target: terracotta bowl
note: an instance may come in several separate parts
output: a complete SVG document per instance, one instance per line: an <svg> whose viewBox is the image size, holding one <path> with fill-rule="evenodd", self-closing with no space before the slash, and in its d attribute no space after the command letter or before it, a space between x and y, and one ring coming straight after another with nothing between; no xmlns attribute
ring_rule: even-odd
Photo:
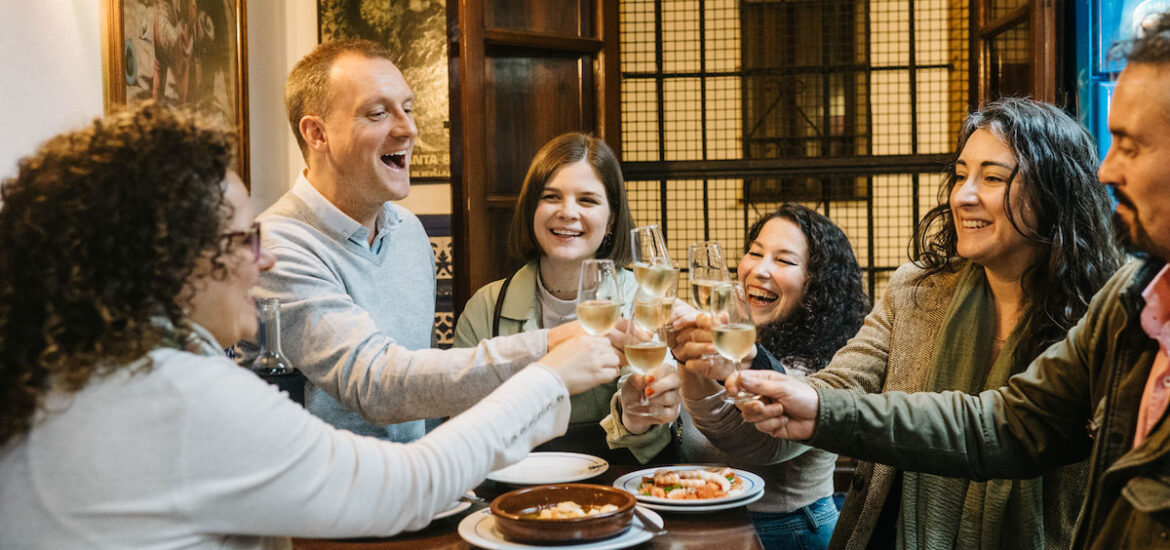
<svg viewBox="0 0 1170 550"><path fill-rule="evenodd" d="M495 517L498 530L507 539L526 542L559 542L597 539L615 535L627 528L631 520L636 500L632 494L612 487L588 484L560 484L536 486L512 491L497 498L491 503L491 511ZM538 519L521 517L554 506L561 501L574 501L584 508L613 504L619 508L615 511L586 517L563 519Z"/></svg>

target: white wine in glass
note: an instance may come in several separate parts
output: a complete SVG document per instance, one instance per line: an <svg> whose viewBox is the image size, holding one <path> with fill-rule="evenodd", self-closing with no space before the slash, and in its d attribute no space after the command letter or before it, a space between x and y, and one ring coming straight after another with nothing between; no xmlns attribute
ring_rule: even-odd
<svg viewBox="0 0 1170 550"><path fill-rule="evenodd" d="M676 284L677 271L673 266L659 263L655 264L634 263L634 270L635 278L639 284L641 289L647 293L656 296L661 296L669 286Z"/></svg>
<svg viewBox="0 0 1170 550"><path fill-rule="evenodd" d="M630 344L625 345L625 354L630 366L637 372L643 374L648 374L662 364L665 359L667 350L667 346L665 342L657 340Z"/></svg>
<svg viewBox="0 0 1170 550"><path fill-rule="evenodd" d="M611 300L587 300L578 302L577 309L577 317L584 329L591 335L603 335L612 330L617 324L619 317L619 304Z"/></svg>
<svg viewBox="0 0 1170 550"><path fill-rule="evenodd" d="M691 279L691 293L692 301L698 310L706 312L710 312L710 305L713 288L724 281L699 280Z"/></svg>
<svg viewBox="0 0 1170 550"><path fill-rule="evenodd" d="M710 303L712 318L712 338L714 346L719 354L726 359L732 361L737 368L742 368L740 364L752 351L756 340L756 329L742 284L727 282L714 287ZM756 395L742 391L733 397L738 402L759 398Z"/></svg>
<svg viewBox="0 0 1170 550"><path fill-rule="evenodd" d="M703 241L692 243L688 248L688 275L691 285L691 299L696 308L705 312L711 312L710 302L713 288L717 285L730 280L725 257L719 241Z"/></svg>
<svg viewBox="0 0 1170 550"><path fill-rule="evenodd" d="M635 301L633 309L633 320L644 330L651 331L655 330L664 323L662 315L662 304L656 299L650 300L638 299ZM643 295L639 293L639 298Z"/></svg>
<svg viewBox="0 0 1170 550"><path fill-rule="evenodd" d="M634 298L633 321L627 324L628 341L624 347L625 356L630 367L637 374L646 375L654 372L662 366L666 358L668 349L664 331L670 316L664 316L663 302L664 298L648 294L644 289L640 289ZM626 413L639 416L656 416L649 408L649 398L643 390L637 406L625 409Z"/></svg>
<svg viewBox="0 0 1170 550"><path fill-rule="evenodd" d="M737 363L741 362L750 352L755 343L756 337L756 328L750 324L736 324L718 325L712 328L712 339L717 351L724 357Z"/></svg>
<svg viewBox="0 0 1170 550"><path fill-rule="evenodd" d="M622 302L621 289L617 277L617 271L611 259L589 259L582 263L579 282L577 312L578 320L585 331L592 335L602 335L614 329L619 319L619 307Z"/></svg>
<svg viewBox="0 0 1170 550"><path fill-rule="evenodd" d="M672 263L661 232L657 225L649 225L636 228L631 231L632 261L635 278L643 291L652 296L662 296L666 289L676 283L677 273Z"/></svg>

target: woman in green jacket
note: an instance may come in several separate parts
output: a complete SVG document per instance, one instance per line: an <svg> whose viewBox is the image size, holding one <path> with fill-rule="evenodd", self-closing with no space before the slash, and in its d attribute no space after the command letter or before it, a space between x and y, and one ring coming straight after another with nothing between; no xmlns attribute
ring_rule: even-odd
<svg viewBox="0 0 1170 550"><path fill-rule="evenodd" d="M529 167L514 213L507 245L512 256L526 262L514 275L480 288L466 305L455 327L454 346L469 347L491 337L554 327L574 320L580 268L585 259L608 258L623 267L631 257L630 232L634 225L626 198L624 182L616 156L602 140L586 134L576 132L559 135L539 150ZM623 449L610 449L606 442L606 432L598 423L611 413L613 397L619 386L617 380L572 397L569 432L536 450L571 450L602 456L616 463L633 463L629 453L644 463L658 450L667 425L653 426L648 418L626 417L626 429L639 435L623 437ZM623 315L627 316L638 286L632 273L625 269L617 270L624 300ZM672 380L661 380L651 387L659 391L657 398L677 401L677 392L666 391L677 386L677 376Z"/></svg>

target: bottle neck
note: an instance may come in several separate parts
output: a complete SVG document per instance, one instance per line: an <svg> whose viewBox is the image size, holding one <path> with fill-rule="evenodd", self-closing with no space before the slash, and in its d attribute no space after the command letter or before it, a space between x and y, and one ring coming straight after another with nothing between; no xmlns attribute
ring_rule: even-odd
<svg viewBox="0 0 1170 550"><path fill-rule="evenodd" d="M281 353L280 336L280 318L279 309L275 308L266 308L261 313L260 318L261 328L260 326L259 342L262 352L277 353Z"/></svg>

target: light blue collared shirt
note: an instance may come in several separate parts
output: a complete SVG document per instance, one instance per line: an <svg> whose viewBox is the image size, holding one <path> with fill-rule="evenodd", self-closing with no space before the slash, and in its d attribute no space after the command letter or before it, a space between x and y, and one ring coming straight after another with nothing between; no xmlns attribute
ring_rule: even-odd
<svg viewBox="0 0 1170 550"><path fill-rule="evenodd" d="M379 211L375 220L376 234L372 244L369 239L370 230L339 209L325 197L309 182L302 171L295 183L292 190L321 220L326 226L346 239L375 254L379 254L390 228L402 220L387 202Z"/></svg>

